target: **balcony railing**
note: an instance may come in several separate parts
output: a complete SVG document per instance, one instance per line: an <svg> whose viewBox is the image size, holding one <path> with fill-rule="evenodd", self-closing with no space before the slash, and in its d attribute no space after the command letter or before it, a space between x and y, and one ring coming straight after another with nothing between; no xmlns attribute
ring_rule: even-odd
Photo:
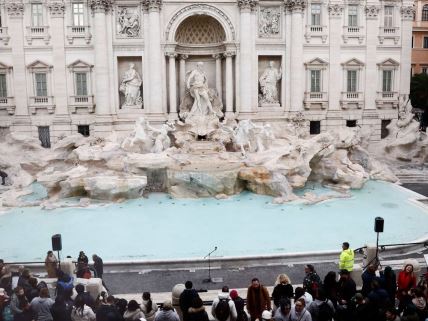
<svg viewBox="0 0 428 321"><path fill-rule="evenodd" d="M381 33L384 34L394 35L398 33L399 28L393 27L381 27Z"/></svg>
<svg viewBox="0 0 428 321"><path fill-rule="evenodd" d="M69 108L72 113L75 113L77 108L83 109L87 109L88 112L91 113L94 111L94 97L91 95L87 95L83 96L82 95L78 96L73 96L69 97Z"/></svg>
<svg viewBox="0 0 428 321"><path fill-rule="evenodd" d="M33 40L36 39L41 39L46 43L44 44L49 44L50 36L48 32L49 27L47 26L28 26L27 29L27 34L26 36L27 42L30 46L31 45Z"/></svg>
<svg viewBox="0 0 428 321"><path fill-rule="evenodd" d="M311 37L320 38L321 38L324 44L327 38L327 28L326 26L318 25L306 25L305 39L309 44Z"/></svg>
<svg viewBox="0 0 428 321"><path fill-rule="evenodd" d="M34 114L37 112L37 109L46 109L49 113L53 113L55 108L54 101L54 97L52 96L32 96L31 98L30 96L29 108L31 113Z"/></svg>
<svg viewBox="0 0 428 321"><path fill-rule="evenodd" d="M8 45L8 44L10 37L8 34L8 28L6 27L0 27L0 41L1 39L4 43L4 45Z"/></svg>
<svg viewBox="0 0 428 321"><path fill-rule="evenodd" d="M309 27L309 31L312 33L322 33L324 30L325 26L315 25L310 25Z"/></svg>
<svg viewBox="0 0 428 321"><path fill-rule="evenodd" d="M327 93L325 92L305 92L304 101L305 108L308 109L312 107L317 105L321 108L326 108L327 104Z"/></svg>
<svg viewBox="0 0 428 321"><path fill-rule="evenodd" d="M73 44L75 38L80 38L84 39L87 44L89 44L92 37L92 36L89 30L89 26L68 26L67 29L67 39L69 43L69 44Z"/></svg>
<svg viewBox="0 0 428 321"><path fill-rule="evenodd" d="M0 97L0 110L7 110L8 114L12 115L14 114L16 105L15 106L15 101L14 97Z"/></svg>
<svg viewBox="0 0 428 321"><path fill-rule="evenodd" d="M364 36L363 27L359 26L344 26L343 29L343 37L344 43L347 43L349 38L357 38L360 44L363 42L364 38Z"/></svg>
<svg viewBox="0 0 428 321"><path fill-rule="evenodd" d="M353 109L357 108L359 109L363 107L363 93L361 92L342 92L341 94L341 98L340 103L343 109Z"/></svg>
<svg viewBox="0 0 428 321"><path fill-rule="evenodd" d="M342 92L342 99L347 100L362 100L363 98L363 93L361 92Z"/></svg>
<svg viewBox="0 0 428 321"><path fill-rule="evenodd" d="M394 40L394 44L398 44L398 42L400 38L400 29L397 27L380 27L379 37L379 41L382 45L384 41L384 39L392 39Z"/></svg>
<svg viewBox="0 0 428 321"><path fill-rule="evenodd" d="M377 92L376 105L381 108L382 107L386 107L388 106L393 108L397 108L398 106L398 92L392 91L388 91L384 92Z"/></svg>

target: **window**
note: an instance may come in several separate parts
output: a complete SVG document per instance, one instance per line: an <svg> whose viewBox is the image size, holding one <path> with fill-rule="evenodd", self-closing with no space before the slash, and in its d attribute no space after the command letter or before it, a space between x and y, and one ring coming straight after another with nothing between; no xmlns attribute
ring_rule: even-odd
<svg viewBox="0 0 428 321"><path fill-rule="evenodd" d="M87 90L87 74L82 72L77 72L75 73L76 81L76 95L79 96L86 96L88 95Z"/></svg>
<svg viewBox="0 0 428 321"><path fill-rule="evenodd" d="M421 72L428 75L428 67L424 66L424 68L423 66L421 70L423 71Z"/></svg>
<svg viewBox="0 0 428 321"><path fill-rule="evenodd" d="M32 26L42 26L43 24L43 19L42 4L40 3L36 3L38 4L32 4L31 6L31 10Z"/></svg>
<svg viewBox="0 0 428 321"><path fill-rule="evenodd" d="M423 42L423 48L428 48L428 37L424 37Z"/></svg>
<svg viewBox="0 0 428 321"><path fill-rule="evenodd" d="M89 125L78 125L78 133L79 133L85 137L89 137L90 136L90 132Z"/></svg>
<svg viewBox="0 0 428 321"><path fill-rule="evenodd" d="M387 137L389 133L389 129L388 131L387 127L391 122L391 120L389 119L385 119L381 121L381 139L383 139Z"/></svg>
<svg viewBox="0 0 428 321"><path fill-rule="evenodd" d="M36 96L47 96L47 80L46 73L35 73L36 91Z"/></svg>
<svg viewBox="0 0 428 321"><path fill-rule="evenodd" d="M321 5L319 4L312 4L311 7L311 25L318 26L322 25L321 24Z"/></svg>
<svg viewBox="0 0 428 321"><path fill-rule="evenodd" d="M50 135L49 126L39 126L38 129L39 137L42 147L46 148L50 148L51 146L50 139Z"/></svg>
<svg viewBox="0 0 428 321"><path fill-rule="evenodd" d="M358 27L358 6L356 5L349 5L348 10L348 26Z"/></svg>
<svg viewBox="0 0 428 321"><path fill-rule="evenodd" d="M422 21L428 21L428 4L427 4L423 6L422 13Z"/></svg>
<svg viewBox="0 0 428 321"><path fill-rule="evenodd" d="M6 74L0 74L0 97L7 97L7 91Z"/></svg>
<svg viewBox="0 0 428 321"><path fill-rule="evenodd" d="M311 75L311 92L321 92L321 83L320 85L321 77L321 70L312 70L310 71Z"/></svg>
<svg viewBox="0 0 428 321"><path fill-rule="evenodd" d="M384 27L393 27L393 20L394 6L385 6L384 9Z"/></svg>
<svg viewBox="0 0 428 321"><path fill-rule="evenodd" d="M383 74L382 89L383 92L391 92L392 90L392 70L383 70Z"/></svg>
<svg viewBox="0 0 428 321"><path fill-rule="evenodd" d="M347 120L346 123L346 127L356 127L357 125L357 120Z"/></svg>
<svg viewBox="0 0 428 321"><path fill-rule="evenodd" d="M83 3L73 3L72 6L73 24L75 26L83 26L84 24L84 10Z"/></svg>
<svg viewBox="0 0 428 321"><path fill-rule="evenodd" d="M357 70L348 70L347 73L347 92L357 92Z"/></svg>
<svg viewBox="0 0 428 321"><path fill-rule="evenodd" d="M313 135L320 134L321 130L320 132L320 121L310 121L310 134Z"/></svg>

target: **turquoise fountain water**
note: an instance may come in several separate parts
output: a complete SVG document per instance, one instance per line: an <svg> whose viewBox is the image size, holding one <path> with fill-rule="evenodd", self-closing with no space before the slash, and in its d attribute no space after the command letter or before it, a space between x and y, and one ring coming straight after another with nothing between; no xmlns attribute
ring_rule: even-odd
<svg viewBox="0 0 428 321"><path fill-rule="evenodd" d="M218 246L217 256L237 256L339 250L342 241L349 241L353 247L359 247L368 242L374 243L376 236L372 229L375 216L382 216L385 220L385 232L380 235L381 243L395 243L408 242L428 235L428 212L423 206L417 205L409 199L421 197L420 195L388 183L369 181L363 190L352 191L352 198L331 200L312 205L305 205L297 203L277 205L271 203L271 197L252 194L247 192L226 200L206 199L191 200L185 199L172 199L164 194L153 194L147 199L132 200L124 203L82 208L65 208L48 211L35 207L14 209L0 216L0 230L1 240L0 257L10 261L42 260L51 246L50 236L57 233L62 234L63 248L62 255L76 256L81 249L89 254L97 253L107 261L115 261L191 258L202 258L213 246ZM312 192L319 194L333 192L317 186ZM298 191L303 194L307 190Z"/></svg>

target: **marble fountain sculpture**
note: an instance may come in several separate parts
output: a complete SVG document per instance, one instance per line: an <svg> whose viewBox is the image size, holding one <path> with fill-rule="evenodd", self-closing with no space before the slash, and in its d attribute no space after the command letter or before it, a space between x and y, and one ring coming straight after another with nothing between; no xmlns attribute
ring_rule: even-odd
<svg viewBox="0 0 428 321"><path fill-rule="evenodd" d="M205 123L194 126L191 112L183 122L167 123L155 128L143 117L137 119L134 130L128 137L120 138L114 132L107 138L85 137L78 134L65 137L49 149L42 148L38 140L13 133L8 135L0 145L0 150L8 150L9 154L0 154L0 168L8 173L8 186L4 187L0 196L0 207L40 205L46 208L56 208L62 199L75 196L81 197L80 206L87 206L92 200L115 201L141 197L154 184L174 197L183 198L213 197L224 198L248 190L256 193L274 196L274 202L281 203L296 199L293 189L303 187L309 179L345 192L350 189L361 189L369 179L397 182L397 178L385 165L375 159L361 146L363 138L359 131L349 128L343 128L311 137L299 137L299 127L303 118L292 119L284 123L256 124L249 120L220 122L217 115L217 123L213 121L215 106L211 112L208 106L203 115L197 106L193 115ZM23 202L21 196L31 193L34 181L43 185L48 193L48 197L39 201ZM306 202L313 203L326 199L314 195L306 194L300 197ZM206 141L197 140L199 133L206 133Z"/></svg>

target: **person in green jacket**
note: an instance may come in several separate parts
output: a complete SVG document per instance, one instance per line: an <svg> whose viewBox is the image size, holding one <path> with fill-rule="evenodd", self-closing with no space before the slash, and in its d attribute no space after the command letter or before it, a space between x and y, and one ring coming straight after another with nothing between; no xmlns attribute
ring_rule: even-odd
<svg viewBox="0 0 428 321"><path fill-rule="evenodd" d="M350 247L350 246L348 242L344 242L342 245L342 251L340 255L339 264L339 270L348 270L350 273L353 269L354 261L354 251L348 247Z"/></svg>

